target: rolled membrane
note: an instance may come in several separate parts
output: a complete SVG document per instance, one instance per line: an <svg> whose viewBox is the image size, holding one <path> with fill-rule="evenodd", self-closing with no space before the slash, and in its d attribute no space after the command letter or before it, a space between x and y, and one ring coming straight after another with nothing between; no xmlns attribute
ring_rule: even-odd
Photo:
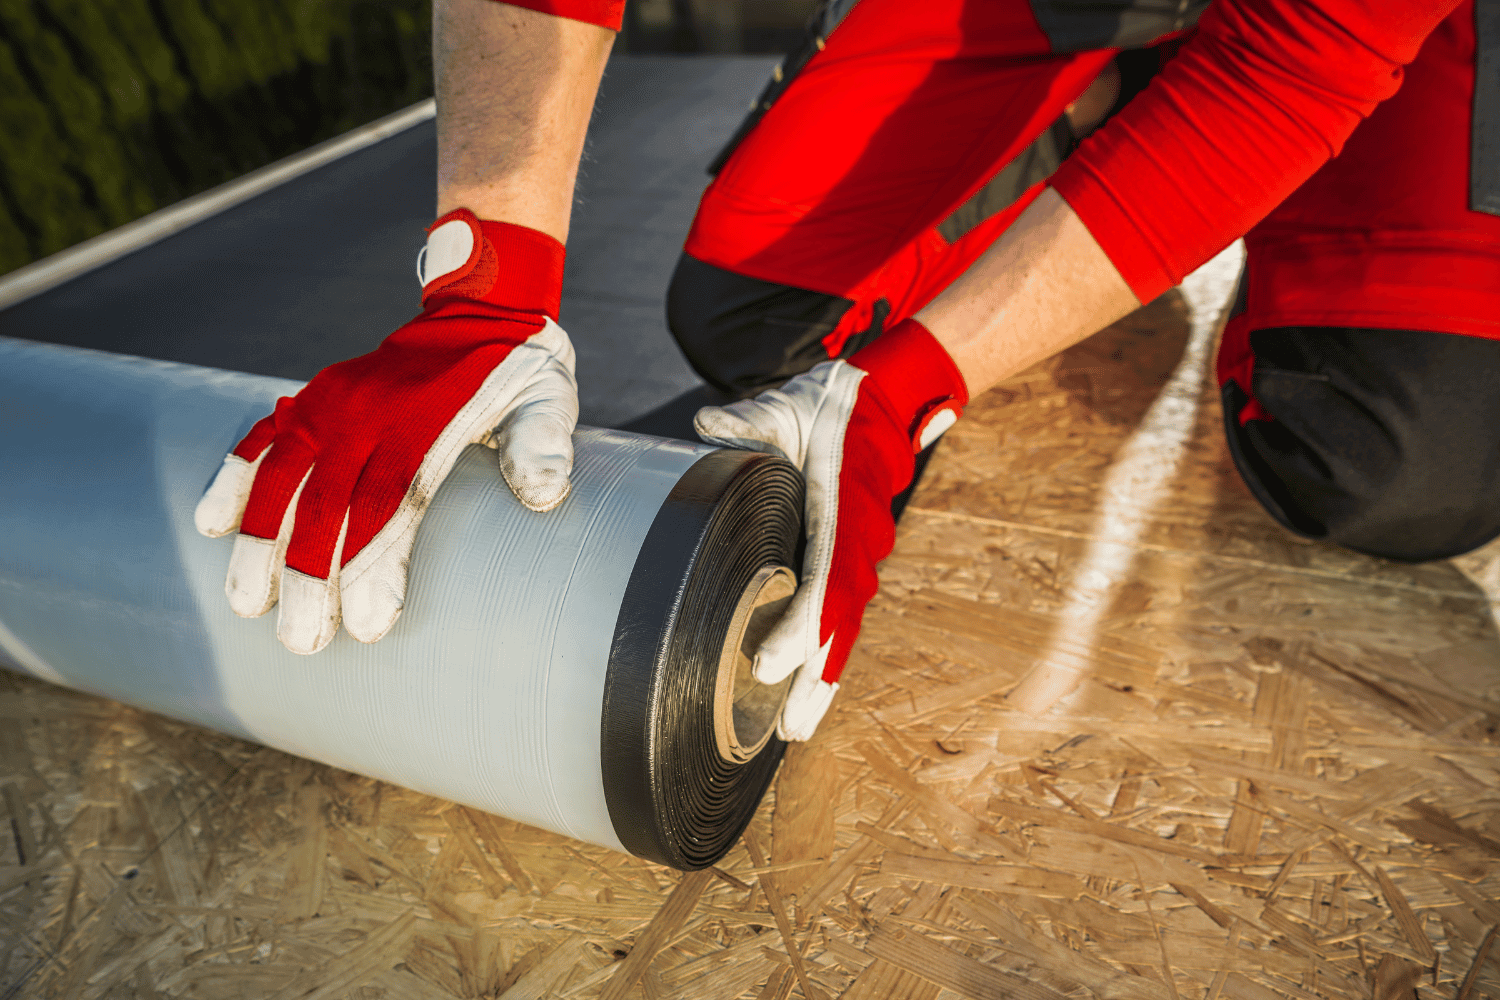
<svg viewBox="0 0 1500 1000"><path fill-rule="evenodd" d="M416 539L406 609L387 638L366 646L343 633L314 657L292 655L275 640L275 615L238 619L223 594L232 538L206 539L194 530L193 509L227 451L296 382L0 338L0 650L8 664L29 674L681 869L705 868L723 856L750 819L785 749L771 730L786 690L755 684L746 655L783 609L795 584L789 571L800 536L801 478L788 462L769 456L600 429L579 429L572 493L558 509L541 514L526 510L503 484L493 451L471 446L433 500Z"/></svg>

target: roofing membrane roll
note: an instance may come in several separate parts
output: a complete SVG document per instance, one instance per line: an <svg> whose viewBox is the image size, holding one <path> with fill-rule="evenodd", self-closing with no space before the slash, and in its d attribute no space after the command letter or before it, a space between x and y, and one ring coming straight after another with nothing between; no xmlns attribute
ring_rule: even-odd
<svg viewBox="0 0 1500 1000"><path fill-rule="evenodd" d="M23 672L685 870L709 866L728 850L753 813L784 749L771 730L784 691L750 681L748 652L786 604L801 526L801 479L781 458L608 430L579 428L573 492L559 508L541 515L522 508L500 478L493 451L471 446L437 494L418 532L405 611L387 638L366 646L343 634L310 658L289 653L275 638L275 614L242 620L230 610L222 588L233 539L204 539L193 527L193 509L227 451L295 382L0 337L0 659Z"/></svg>

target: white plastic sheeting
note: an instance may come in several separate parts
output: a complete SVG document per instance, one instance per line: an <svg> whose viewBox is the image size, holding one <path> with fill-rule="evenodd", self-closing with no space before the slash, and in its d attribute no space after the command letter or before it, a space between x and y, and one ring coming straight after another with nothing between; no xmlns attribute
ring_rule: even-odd
<svg viewBox="0 0 1500 1000"><path fill-rule="evenodd" d="M275 613L249 621L232 614L222 591L232 538L206 539L193 530L193 508L228 450L295 382L0 338L0 658L24 672L615 849L623 849L606 805L600 762L601 702L616 618L643 541L664 500L686 470L714 448L614 431L579 429L573 495L552 513L530 513L507 490L489 450L471 446L437 495L418 533L406 609L390 636L363 646L342 633L320 654L305 658L286 651L275 639Z"/></svg>

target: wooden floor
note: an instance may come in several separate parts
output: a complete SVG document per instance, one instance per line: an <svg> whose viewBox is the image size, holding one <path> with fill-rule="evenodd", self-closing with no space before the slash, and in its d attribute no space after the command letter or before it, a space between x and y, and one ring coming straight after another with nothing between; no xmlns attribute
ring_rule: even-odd
<svg viewBox="0 0 1500 1000"><path fill-rule="evenodd" d="M1500 593L1500 547L1455 563L1402 567L1293 538L1268 519L1240 484L1226 454L1205 367L1211 332L1175 291L1082 345L984 395L944 441L907 514L837 702L814 742L794 748L750 832L718 869L689 876L108 702L0 672L0 785L12 835L0 838L0 997L390 998L794 997L1229 1000L1500 997L1500 642L1481 580Z"/></svg>

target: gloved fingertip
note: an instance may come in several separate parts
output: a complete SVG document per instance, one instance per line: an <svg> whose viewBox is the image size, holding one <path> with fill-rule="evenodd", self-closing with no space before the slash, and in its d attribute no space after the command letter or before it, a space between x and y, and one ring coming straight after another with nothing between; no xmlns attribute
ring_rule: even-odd
<svg viewBox="0 0 1500 1000"><path fill-rule="evenodd" d="M804 659L797 653L790 650L767 649L768 643L759 649L754 657L753 672L756 680L763 684L772 685L779 683L801 666Z"/></svg>
<svg viewBox="0 0 1500 1000"><path fill-rule="evenodd" d="M694 416L694 429L704 441L732 447L743 447L753 449L764 447L764 443L758 439L757 430L749 421L725 407L707 406L699 409Z"/></svg>
<svg viewBox="0 0 1500 1000"><path fill-rule="evenodd" d="M504 424L500 433L499 455L500 471L517 499L530 510L544 512L557 507L571 491L570 475L574 460L573 431L576 425L576 409L568 414L559 412L553 401L539 400L523 406Z"/></svg>
<svg viewBox="0 0 1500 1000"><path fill-rule="evenodd" d="M534 512L547 512L559 506L571 492L571 482L564 476L560 489L551 488L523 495L518 494L524 505Z"/></svg>
<svg viewBox="0 0 1500 1000"><path fill-rule="evenodd" d="M559 464L536 464L508 461L502 461L502 474L513 493L522 504L532 511L545 512L557 508L571 491L570 469Z"/></svg>
<svg viewBox="0 0 1500 1000"><path fill-rule="evenodd" d="M392 630L401 613L402 608L396 608L383 617L368 615L363 616L357 621L351 622L351 618L346 614L343 620L343 625L352 638L364 644L370 644L380 641Z"/></svg>
<svg viewBox="0 0 1500 1000"><path fill-rule="evenodd" d="M338 582L316 578L289 568L282 575L280 608L277 627L277 638L289 651L301 655L311 655L325 648L337 633L341 616L341 606Z"/></svg>
<svg viewBox="0 0 1500 1000"><path fill-rule="evenodd" d="M236 537L226 576L225 590L231 609L240 617L253 618L263 616L278 600L279 568L278 547L275 541L241 534Z"/></svg>
<svg viewBox="0 0 1500 1000"><path fill-rule="evenodd" d="M828 710L838 689L838 684L818 679L812 683L805 685L795 682L778 720L778 735L783 741L800 742L810 739Z"/></svg>
<svg viewBox="0 0 1500 1000"><path fill-rule="evenodd" d="M259 462L252 464L232 454L227 457L194 510L194 525L199 533L208 537L221 537L235 531L240 525Z"/></svg>
<svg viewBox="0 0 1500 1000"><path fill-rule="evenodd" d="M729 421L734 418L721 406L702 406L695 412L693 420L695 430L701 435L715 433L719 428L730 426Z"/></svg>
<svg viewBox="0 0 1500 1000"><path fill-rule="evenodd" d="M817 636L816 617L818 610L809 598L809 592L799 589L784 614L756 649L752 669L757 680L766 684L777 684L820 653L815 643Z"/></svg>
<svg viewBox="0 0 1500 1000"><path fill-rule="evenodd" d="M799 459L792 453L797 449L794 440L785 436L785 428L776 426L773 421L761 426L724 407L705 407L699 411L694 420L695 430L703 442L731 448L763 452L797 463Z"/></svg>
<svg viewBox="0 0 1500 1000"><path fill-rule="evenodd" d="M211 504L206 495L201 499L194 512L194 526L199 534L209 538L223 537L236 528L238 524L228 525L228 520L216 504Z"/></svg>
<svg viewBox="0 0 1500 1000"><path fill-rule="evenodd" d="M342 624L351 637L363 643L374 643L389 633L404 609L409 549L404 553L395 545L389 553L351 580L348 566L341 579Z"/></svg>

